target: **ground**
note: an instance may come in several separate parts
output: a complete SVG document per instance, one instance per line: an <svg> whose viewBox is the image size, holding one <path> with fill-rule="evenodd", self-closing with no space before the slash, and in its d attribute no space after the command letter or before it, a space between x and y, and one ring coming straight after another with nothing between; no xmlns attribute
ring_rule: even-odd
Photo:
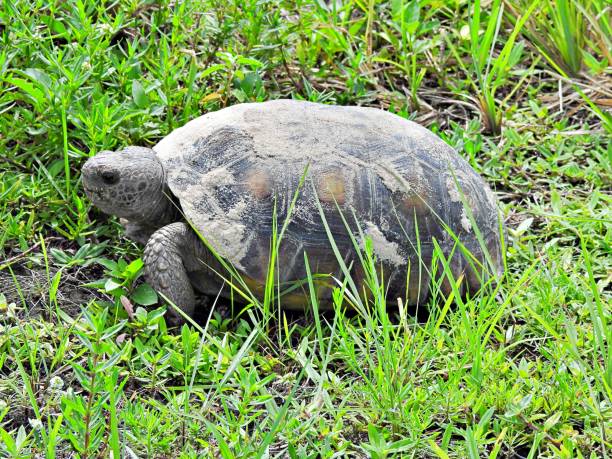
<svg viewBox="0 0 612 459"><path fill-rule="evenodd" d="M327 457L609 457L612 446L612 366L609 283L612 276L611 159L610 23L603 0L509 0L484 3L446 0L247 1L118 2L19 0L2 4L0 22L0 457ZM79 183L79 169L88 156L127 145L150 145L195 116L233 104L281 97L384 108L426 125L459 151L496 191L507 227L505 276L473 298L433 299L416 313L387 303L376 283L362 309L350 311L340 290L335 313L320 314L315 303L305 315L279 312L272 287L267 298L243 309L212 299L195 324L169 332L155 294L140 278L142 248L126 240L117 221L92 209Z"/></svg>

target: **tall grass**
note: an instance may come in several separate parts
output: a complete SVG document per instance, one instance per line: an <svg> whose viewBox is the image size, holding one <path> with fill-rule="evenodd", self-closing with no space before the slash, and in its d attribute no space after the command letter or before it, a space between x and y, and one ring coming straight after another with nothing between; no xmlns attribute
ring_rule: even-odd
<svg viewBox="0 0 612 459"><path fill-rule="evenodd" d="M610 5L600 0L542 0L538 8L525 23L522 32L553 68L562 75L572 78L579 78L586 65L592 73L599 73L612 63L612 32L610 20ZM509 18L516 21L521 17L521 13L530 3L521 0L508 2Z"/></svg>
<svg viewBox="0 0 612 459"><path fill-rule="evenodd" d="M83 457L256 457L327 458L347 456L392 457L609 457L612 369L609 299L609 196L602 191L609 180L607 140L571 97L567 113L548 117L543 96L555 95L558 83L529 70L544 60L605 120L611 120L587 85L602 86L610 61L610 4L605 0L579 0L567 2L540 0L521 31L528 42L530 24L543 37L544 45L507 53L506 42L532 4L531 0L479 3L394 0L299 1L264 2L257 0L155 2L5 1L0 11L0 250L6 259L0 263L0 288L0 457ZM386 294L386 282L369 240L357 231L359 252L353 263L366 267L364 285L341 272L332 294L333 316L323 313L314 258L304 257L308 274L293 290L305 290L312 321L282 311L284 287L278 284L283 221L274 226L268 275L262 291L252 292L229 264L221 274L242 304L230 320L213 304L205 325L191 322L176 335L166 329L163 309L124 311L119 301L105 301L104 293L72 296L77 282L93 280L101 269L89 263L96 257L139 259L136 247L119 239L118 223L101 219L80 196L78 166L87 155L128 144L151 145L176 126L222 105L290 96L328 103L383 106L405 114L420 107L419 120L435 123L441 135L462 139L476 169L503 186L513 217L534 212L533 227L516 232L510 244L508 277L469 299L458 295L464 280L450 272L447 253L436 247L434 266L420 267L419 280L432 277L431 300L420 303L430 313L425 321L412 316L409 307ZM445 91L476 100L490 133L507 126L497 147L476 133L477 125ZM578 17L582 64L576 78L562 67L561 44L548 33L570 41ZM521 104L539 105L542 117L508 106L518 92ZM125 296L139 304L129 276ZM519 77L531 81L526 91L518 91ZM549 7L570 27L553 22ZM574 213L584 217L551 224Z"/></svg>
<svg viewBox="0 0 612 459"><path fill-rule="evenodd" d="M396 0L391 3L391 21L387 24L381 22L380 26L385 32L384 36L393 46L396 50L397 59L380 56L373 58L374 62L380 62L389 64L400 70L409 83L410 93L409 101L411 110L419 110L418 90L427 71L419 62L419 57L431 46L431 42L417 39L422 33L425 22L422 17L421 7L418 1Z"/></svg>
<svg viewBox="0 0 612 459"><path fill-rule="evenodd" d="M488 10L483 7L480 0L475 0L470 5L470 16L468 20L469 30L469 37L470 67L465 65L456 47L451 38L447 37L447 43L455 56L459 64L469 76L473 75L475 79L469 78L470 83L475 91L486 131L494 135L501 134L503 111L503 102L499 102L496 98L497 90L508 82L513 68L521 59L523 52L523 45L516 42L517 36L540 0L535 0L517 21L508 37L503 45L498 44L500 37L499 33L502 26L504 7L502 0L494 0ZM495 52L500 45L502 50ZM484 26L484 33L480 28Z"/></svg>

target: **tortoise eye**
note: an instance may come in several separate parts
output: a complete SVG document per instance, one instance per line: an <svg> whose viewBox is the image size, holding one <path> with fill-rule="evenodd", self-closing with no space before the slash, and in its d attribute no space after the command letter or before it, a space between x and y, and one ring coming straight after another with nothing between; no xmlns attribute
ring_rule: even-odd
<svg viewBox="0 0 612 459"><path fill-rule="evenodd" d="M119 180L119 175L117 172L111 171L105 171L101 173L101 177L104 183L109 185L116 184Z"/></svg>

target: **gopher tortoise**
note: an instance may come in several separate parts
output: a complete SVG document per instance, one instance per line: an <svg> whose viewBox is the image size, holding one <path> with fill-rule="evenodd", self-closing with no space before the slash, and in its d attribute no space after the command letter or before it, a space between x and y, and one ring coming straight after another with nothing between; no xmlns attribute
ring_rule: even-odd
<svg viewBox="0 0 612 459"><path fill-rule="evenodd" d="M484 280L502 272L500 229L496 199L484 180L449 146L425 128L393 114L375 108L335 106L292 100L275 101L240 104L202 116L173 131L152 148L131 146L119 151L102 151L87 161L82 170L82 182L87 195L103 212L120 216L128 237L146 245L143 257L147 282L190 316L195 308L194 289L205 294L216 294L222 285L222 267L207 245L236 269L253 292L260 293L267 277L271 240L276 220L279 227L290 216L277 256L279 282L288 283L306 278L305 251L312 272L330 275L317 286L323 304L331 298L331 286L344 277L321 217L321 210L333 239L356 285L362 285L366 273L357 256L357 247L370 246L384 277L388 301L416 305L428 297L432 272L436 272L443 292L450 293L449 281L440 277L440 260L434 262L434 245L439 245L457 279L462 274L461 294L478 290ZM280 301L284 308L307 308L304 289L297 288ZM181 323L182 317L171 309L169 315L170 322Z"/></svg>

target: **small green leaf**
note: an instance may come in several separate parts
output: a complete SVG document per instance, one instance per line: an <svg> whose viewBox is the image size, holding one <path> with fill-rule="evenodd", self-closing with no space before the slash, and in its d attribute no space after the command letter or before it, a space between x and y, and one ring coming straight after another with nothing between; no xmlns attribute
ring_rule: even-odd
<svg viewBox="0 0 612 459"><path fill-rule="evenodd" d="M110 327L102 334L101 339L103 340L107 339L111 337L120 331L125 325L126 321L122 320L121 322Z"/></svg>
<svg viewBox="0 0 612 459"><path fill-rule="evenodd" d="M132 80L132 96L135 104L140 108L145 108L149 102L143 86L138 80Z"/></svg>
<svg viewBox="0 0 612 459"><path fill-rule="evenodd" d="M225 65L221 64L215 64L217 65L213 65L202 71L199 75L200 78L204 78L220 70L225 68Z"/></svg>
<svg viewBox="0 0 612 459"><path fill-rule="evenodd" d="M562 415L561 411L555 413L546 420L543 428L545 432L549 431L557 424L560 419Z"/></svg>
<svg viewBox="0 0 612 459"><path fill-rule="evenodd" d="M104 285L104 289L108 292L111 292L121 287L123 285L112 278L108 278L110 279L107 279Z"/></svg>
<svg viewBox="0 0 612 459"><path fill-rule="evenodd" d="M61 22L50 16L45 15L41 17L41 21L47 25L49 29L50 29L55 33L61 36L68 35L65 27Z"/></svg>
<svg viewBox="0 0 612 459"><path fill-rule="evenodd" d="M38 84L43 86L45 89L50 90L53 84L51 78L43 70L35 68L27 68L23 73L30 77L32 81Z"/></svg>
<svg viewBox="0 0 612 459"><path fill-rule="evenodd" d="M124 268L123 273L127 279L134 280L143 267L143 262L141 258L138 258L133 261L128 265Z"/></svg>
<svg viewBox="0 0 612 459"><path fill-rule="evenodd" d="M534 222L534 218L528 218L522 222L521 223L514 231L517 236L519 236L526 232L531 226Z"/></svg>
<svg viewBox="0 0 612 459"><path fill-rule="evenodd" d="M105 287L107 280L101 279L102 280L93 281L88 283L82 284L83 287L90 288L105 289Z"/></svg>
<svg viewBox="0 0 612 459"><path fill-rule="evenodd" d="M100 258L96 261L107 269L107 270L112 271L117 269L117 264L115 261L104 258Z"/></svg>
<svg viewBox="0 0 612 459"><path fill-rule="evenodd" d="M255 59L251 58L244 57L240 57L236 60L239 64L251 66L253 68L258 68L263 66L263 63Z"/></svg>
<svg viewBox="0 0 612 459"><path fill-rule="evenodd" d="M157 293L147 284L142 284L135 289L131 297L134 302L138 304L143 306L147 306L155 304L158 300Z"/></svg>
<svg viewBox="0 0 612 459"><path fill-rule="evenodd" d="M44 102L45 98L44 92L29 82L23 79L18 78L6 77L5 80L8 83L13 85L22 90L22 92L29 96L32 101L37 104Z"/></svg>
<svg viewBox="0 0 612 459"><path fill-rule="evenodd" d="M441 459L450 459L447 453L439 446L432 440L428 440L429 444L434 453Z"/></svg>
<svg viewBox="0 0 612 459"><path fill-rule="evenodd" d="M95 371L101 373L105 371L111 367L114 366L121 356L122 354L123 353L119 352L111 356L108 360L104 362L99 366L95 368Z"/></svg>
<svg viewBox="0 0 612 459"><path fill-rule="evenodd" d="M158 319L164 315L166 311L166 308L162 307L159 308L149 312L147 317L150 322Z"/></svg>

